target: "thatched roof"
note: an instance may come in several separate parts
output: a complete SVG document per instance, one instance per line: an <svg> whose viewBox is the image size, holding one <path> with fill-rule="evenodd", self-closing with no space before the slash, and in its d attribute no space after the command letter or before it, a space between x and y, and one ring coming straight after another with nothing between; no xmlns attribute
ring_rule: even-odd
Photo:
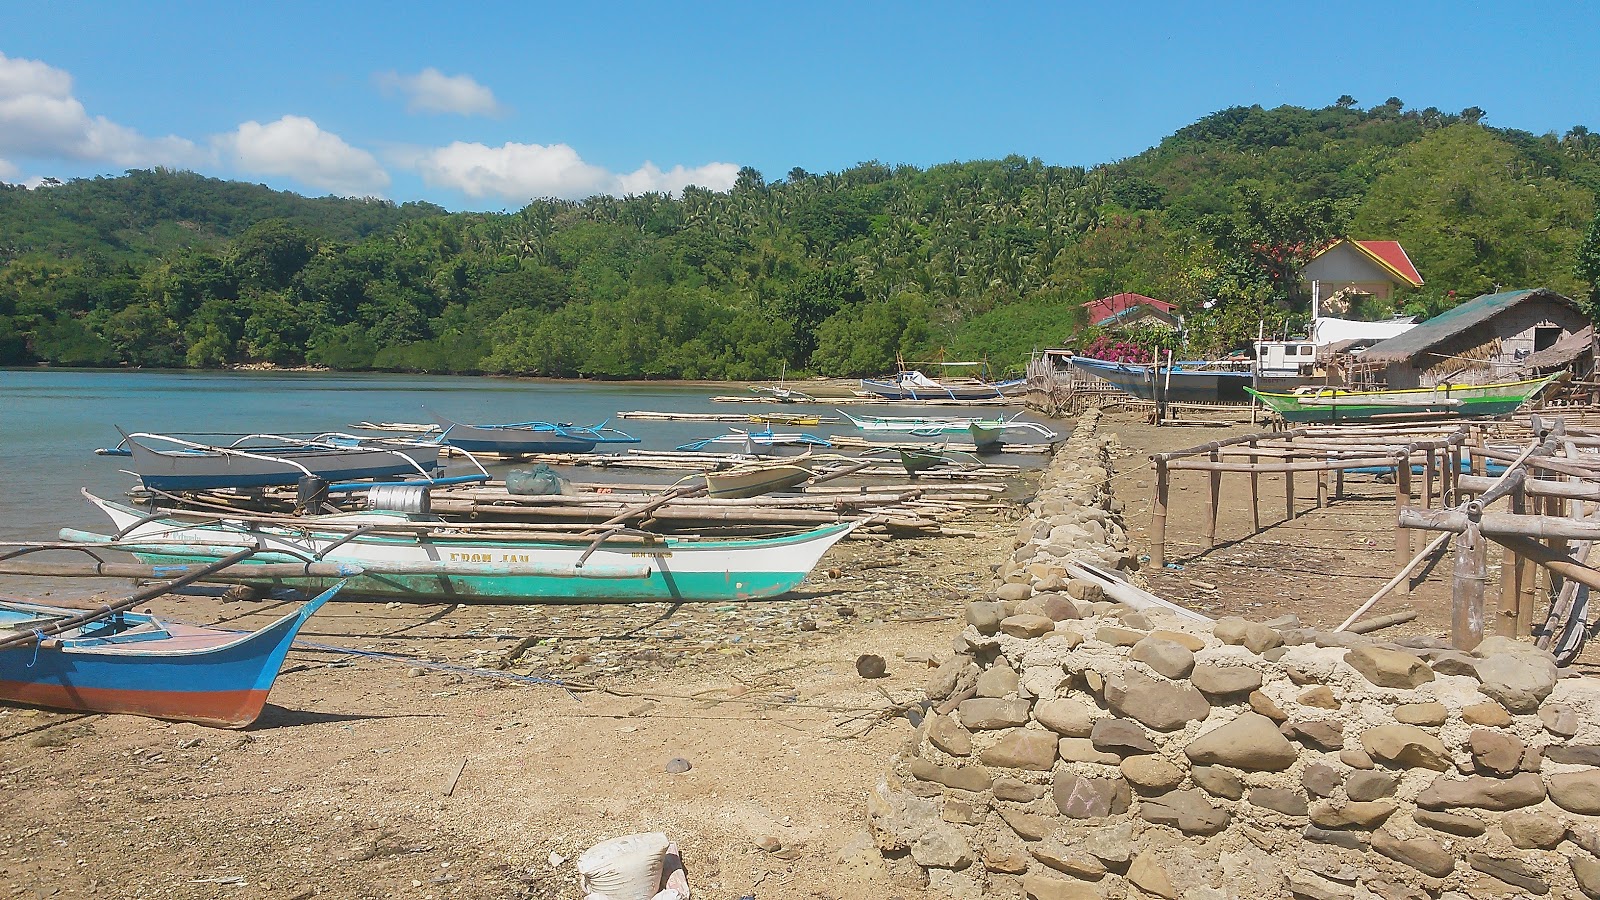
<svg viewBox="0 0 1600 900"><path fill-rule="evenodd" d="M1576 332L1564 336L1548 348L1535 352L1521 361L1519 371L1532 373L1566 366L1590 350L1594 335L1594 326L1590 325Z"/></svg>
<svg viewBox="0 0 1600 900"><path fill-rule="evenodd" d="M1360 361L1365 365L1387 365L1406 362L1435 346L1497 316L1522 303L1537 299L1553 300L1578 309L1572 300L1549 289L1539 288L1512 291L1480 296L1430 319L1395 337L1376 343L1363 354Z"/></svg>

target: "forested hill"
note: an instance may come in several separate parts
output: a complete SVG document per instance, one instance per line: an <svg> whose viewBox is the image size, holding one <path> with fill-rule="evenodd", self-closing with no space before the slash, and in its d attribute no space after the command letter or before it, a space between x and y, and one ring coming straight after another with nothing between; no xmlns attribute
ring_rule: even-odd
<svg viewBox="0 0 1600 900"><path fill-rule="evenodd" d="M1020 157L919 168L870 162L820 176L795 168L772 182L746 168L731 191L536 201L513 214L448 213L434 206L300 196L164 170L29 189L0 187L0 364L215 366L247 362L416 371L643 377L762 378L800 370L842 376L881 372L904 360L982 358L1018 366L1032 348L1066 341L1082 328L1082 302L1123 290L1172 300L1184 307L1193 352L1212 352L1255 332L1259 321L1292 328L1306 315L1294 287L1305 260L1334 236L1401 240L1428 283L1399 301L1409 311L1432 313L1494 287L1546 286L1591 301L1600 275L1600 138L1581 127L1545 136L1485 127L1482 111L1407 110L1397 99L1364 111L1345 98L1326 109L1238 107L1207 116L1139 156L1086 170Z"/></svg>

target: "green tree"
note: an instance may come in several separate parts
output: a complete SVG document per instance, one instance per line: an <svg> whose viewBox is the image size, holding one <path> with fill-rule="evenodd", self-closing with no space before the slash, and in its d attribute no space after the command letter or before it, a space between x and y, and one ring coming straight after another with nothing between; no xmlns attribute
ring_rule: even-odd
<svg viewBox="0 0 1600 900"><path fill-rule="evenodd" d="M1600 319L1600 208L1597 208L1596 213L1582 242L1577 249L1574 275L1585 289L1575 296L1592 319Z"/></svg>

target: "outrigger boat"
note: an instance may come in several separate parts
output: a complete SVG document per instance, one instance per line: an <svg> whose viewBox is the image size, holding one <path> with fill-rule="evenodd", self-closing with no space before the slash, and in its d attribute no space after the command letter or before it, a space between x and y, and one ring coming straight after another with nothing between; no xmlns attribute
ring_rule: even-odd
<svg viewBox="0 0 1600 900"><path fill-rule="evenodd" d="M1245 389L1287 422L1328 422L1359 421L1385 416L1430 414L1469 417L1508 415L1568 375L1563 372L1537 379L1479 385L1445 383L1429 388L1373 391L1350 390L1341 388L1304 388L1293 393L1277 393Z"/></svg>
<svg viewBox="0 0 1600 900"><path fill-rule="evenodd" d="M162 509L146 511L94 497L85 490L84 496L111 519L117 532L107 535L63 529L62 540L114 544L151 565L215 560L242 545L262 547L252 562L273 563L315 560L359 566L364 572L347 580L346 595L418 600L579 603L668 601L673 602L749 600L781 595L797 587L826 551L860 524L855 520L777 536L729 539L667 536L609 525L584 531L519 524L462 526L428 514L375 511L308 517L243 516ZM293 576L256 578L247 583L262 587L321 588L325 579Z"/></svg>
<svg viewBox="0 0 1600 900"><path fill-rule="evenodd" d="M592 426L578 426L566 423L554 423L535 421L503 424L475 425L459 423L436 413L432 416L440 427L438 441L466 452L510 456L546 453L589 453L599 444L639 443L640 439L609 427L605 422Z"/></svg>
<svg viewBox="0 0 1600 900"><path fill-rule="evenodd" d="M805 433L775 433L769 429L757 432L737 430L724 434L678 446L675 450L687 452L715 452L739 454L747 456L776 456L809 454L815 451L831 449L833 444L825 438Z"/></svg>
<svg viewBox="0 0 1600 900"><path fill-rule="evenodd" d="M1036 432L1051 441L1059 437L1054 431L1039 423L1023 420L1019 414L1010 418L998 417L915 417L855 416L841 410L840 413L859 429L870 432L899 433L923 437L935 437L951 433L970 432L977 436L973 429L982 429L986 433L997 433L1009 430L1023 430Z"/></svg>
<svg viewBox="0 0 1600 900"><path fill-rule="evenodd" d="M785 464L742 467L715 472L705 472L701 477L705 480L708 497L720 499L737 499L755 497L775 491L786 490L810 479L813 474L811 470L800 466Z"/></svg>
<svg viewBox="0 0 1600 900"><path fill-rule="evenodd" d="M268 434L244 435L225 445L200 443L172 435L141 432L129 433L118 428L123 440L114 448L95 450L98 455L131 457L133 472L147 489L157 491L184 491L229 488L245 488L295 484L305 476L332 482L416 476L429 480L439 468L439 444L401 439L377 440L330 432L307 438Z"/></svg>
<svg viewBox="0 0 1600 900"><path fill-rule="evenodd" d="M12 599L0 601L0 701L92 713L129 714L237 728L248 726L258 717L290 647L302 625L340 590L337 582L292 613L252 634L164 621L155 616L128 612L132 607L180 585L202 579L251 555L251 549L231 548L226 556L185 573L175 582L144 589L121 601L92 610L65 608Z"/></svg>
<svg viewBox="0 0 1600 900"><path fill-rule="evenodd" d="M980 400L997 399L1021 393L1026 387L1026 379L1015 379L998 382L989 382L979 379L966 379L939 381L930 378L918 370L903 370L888 379L864 379L860 381L861 390L856 393L866 396L875 396L889 400Z"/></svg>

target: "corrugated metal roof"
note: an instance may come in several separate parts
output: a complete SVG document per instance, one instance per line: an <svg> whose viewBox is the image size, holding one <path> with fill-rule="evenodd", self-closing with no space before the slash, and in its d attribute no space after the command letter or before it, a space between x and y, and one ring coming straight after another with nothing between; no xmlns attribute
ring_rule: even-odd
<svg viewBox="0 0 1600 900"><path fill-rule="evenodd" d="M1444 340L1455 336L1502 313L1519 304L1535 298L1553 299L1577 309L1570 299L1544 288L1536 288L1504 292L1480 296L1432 318L1397 336L1375 344L1362 355L1361 361L1365 364L1389 364L1407 361Z"/></svg>

